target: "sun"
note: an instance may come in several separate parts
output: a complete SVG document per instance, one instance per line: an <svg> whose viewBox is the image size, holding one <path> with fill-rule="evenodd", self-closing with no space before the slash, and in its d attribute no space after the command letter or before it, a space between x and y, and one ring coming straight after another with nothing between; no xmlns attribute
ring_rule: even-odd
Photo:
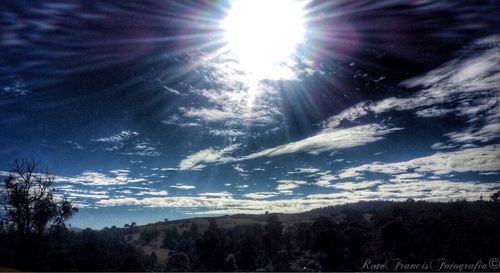
<svg viewBox="0 0 500 273"><path fill-rule="evenodd" d="M230 52L234 54L239 63L243 65L246 71L254 74L258 74L264 77L272 78L278 71L296 51L298 45L303 42L305 33L303 18L303 3L295 0L234 0L231 4L226 16L221 23L222 28L224 31L224 39Z"/></svg>

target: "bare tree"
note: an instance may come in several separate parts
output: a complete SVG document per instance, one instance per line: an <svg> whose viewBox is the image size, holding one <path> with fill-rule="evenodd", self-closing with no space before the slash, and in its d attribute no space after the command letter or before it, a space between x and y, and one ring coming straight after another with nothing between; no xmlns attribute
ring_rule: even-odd
<svg viewBox="0 0 500 273"><path fill-rule="evenodd" d="M64 222L78 211L70 201L63 199L59 201L55 200L54 196L55 190L53 186L55 177L46 172L42 173L38 173L38 163L34 161L20 160L15 160L13 168L9 175L5 177L3 185L0 186L0 201L3 206L3 209L0 214L2 218L2 222L22 236L37 235L41 235L45 232L50 233L56 229L64 226Z"/></svg>

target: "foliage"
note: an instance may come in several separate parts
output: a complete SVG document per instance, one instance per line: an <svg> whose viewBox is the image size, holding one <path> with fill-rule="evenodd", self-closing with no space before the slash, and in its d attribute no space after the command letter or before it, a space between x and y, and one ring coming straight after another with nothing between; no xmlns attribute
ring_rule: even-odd
<svg viewBox="0 0 500 273"><path fill-rule="evenodd" d="M2 222L11 230L15 230L20 236L41 235L46 231L50 233L59 228L64 228L64 222L77 212L72 203L66 200L56 201L54 197L55 190L53 187L54 177L46 173L38 173L38 163L33 161L19 160L15 160L13 171L4 179L4 183L0 188L0 201L3 205L2 216Z"/></svg>
<svg viewBox="0 0 500 273"><path fill-rule="evenodd" d="M130 228L106 228L100 231L87 229L79 233L61 230L48 236L37 238L24 238L0 234L0 266L39 271L260 271L360 271L361 262L369 259L374 263L384 263L390 259L398 258L410 263L422 263L441 258L458 263L472 263L500 256L498 245L500 238L500 206L495 202L478 201L474 202L459 201L446 203L435 203L418 201L398 202L381 201L377 202L367 202L322 208L301 214L303 221L286 222L286 215L269 213L261 216L249 215L255 219L266 219L264 224L243 224L228 228L218 227L217 218L210 219L208 227L199 228L195 220L177 229L173 226L163 229L153 225ZM161 260L155 252L146 254L142 249L148 244L157 244L159 237L163 239L162 247L168 249L168 258ZM126 240L126 238L137 234L140 240Z"/></svg>

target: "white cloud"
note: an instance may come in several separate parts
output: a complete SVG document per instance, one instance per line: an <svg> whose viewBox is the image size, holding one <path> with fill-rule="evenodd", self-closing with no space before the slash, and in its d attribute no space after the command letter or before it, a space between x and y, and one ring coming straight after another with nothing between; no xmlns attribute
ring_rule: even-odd
<svg viewBox="0 0 500 273"><path fill-rule="evenodd" d="M380 180L376 180L374 181L370 181L350 182L343 182L335 183L332 187L339 189L352 191L356 190L369 188L372 187L383 184L384 182Z"/></svg>
<svg viewBox="0 0 500 273"><path fill-rule="evenodd" d="M112 176L106 174L94 171L86 171L79 175L71 177L65 176L55 176L55 182L75 183L79 184L90 185L121 185L131 183L141 182L145 182L147 180L143 178L133 178L128 176L128 172L121 170L112 171Z"/></svg>
<svg viewBox="0 0 500 273"><path fill-rule="evenodd" d="M233 196L233 194L226 191L222 192L215 192L199 193L198 196L207 197L213 197L224 198L228 198Z"/></svg>
<svg viewBox="0 0 500 273"><path fill-rule="evenodd" d="M103 143L112 146L108 146L103 150L110 151L122 151L122 154L126 155L147 156L155 157L161 155L157 148L152 145L147 139L138 139L139 134L140 133L128 130L125 130L117 134L106 137L95 139L90 140L98 143Z"/></svg>
<svg viewBox="0 0 500 273"><path fill-rule="evenodd" d="M240 136L244 135L244 133L235 129L212 129L208 132L212 135L216 136L233 137Z"/></svg>
<svg viewBox="0 0 500 273"><path fill-rule="evenodd" d="M212 109L206 108L191 108L184 113L184 116L187 117L200 119L207 122L213 122L234 118L238 118L237 114L231 111L227 110Z"/></svg>
<svg viewBox="0 0 500 273"><path fill-rule="evenodd" d="M295 171L289 172L287 173L291 174L295 174L310 173L316 173L322 170L315 168L295 168Z"/></svg>
<svg viewBox="0 0 500 273"><path fill-rule="evenodd" d="M248 193L243 195L243 197L260 200L261 199L267 199L278 195L281 193L275 192L256 192L252 193Z"/></svg>
<svg viewBox="0 0 500 273"><path fill-rule="evenodd" d="M169 187L180 189L189 190L187 189L192 189L196 188L195 186L191 185L187 185L180 183L176 183L176 184Z"/></svg>
<svg viewBox="0 0 500 273"><path fill-rule="evenodd" d="M164 190L157 191L153 190L148 190L150 191L142 191L135 194L135 195L140 196L146 196L144 195L151 196L167 196L168 194L168 192Z"/></svg>
<svg viewBox="0 0 500 273"><path fill-rule="evenodd" d="M314 185L322 187L331 187L335 186L330 182L336 179L337 177L331 174L331 171L329 171L322 173L317 173L320 175L319 177L314 184Z"/></svg>
<svg viewBox="0 0 500 273"><path fill-rule="evenodd" d="M312 154L318 154L324 152L333 150L350 148L364 145L381 140L386 135L395 131L401 130L403 128L388 128L382 125L376 124L369 124L346 128L339 128L335 129L327 128L315 135L301 140L289 143L272 148L266 149L240 158L237 160L244 160L253 159L261 157L268 157L294 153L300 152L304 152Z"/></svg>
<svg viewBox="0 0 500 273"><path fill-rule="evenodd" d="M308 183L306 181L298 180L278 180L278 185L276 188L276 190L281 191L279 192L290 190L297 188L301 185L304 185Z"/></svg>
<svg viewBox="0 0 500 273"><path fill-rule="evenodd" d="M217 150L213 148L209 148L190 155L181 161L178 166L179 170L200 170L204 168L207 164L214 163L223 163L230 162L231 158L227 156L239 147L239 144L234 144L220 150Z"/></svg>
<svg viewBox="0 0 500 273"><path fill-rule="evenodd" d="M117 143L129 140L139 135L139 133L133 131L127 130L125 130L119 133L108 137L104 137L93 140L92 141L98 142Z"/></svg>
<svg viewBox="0 0 500 273"><path fill-rule="evenodd" d="M363 177L363 172L382 173L392 175L399 175L408 173L412 173L436 175L441 175L448 174L452 172L484 172L500 170L500 145L491 145L486 147L473 148L450 152L439 152L429 156L417 158L407 161L391 163L384 163L376 162L355 167L345 169L337 176L340 178L350 178Z"/></svg>
<svg viewBox="0 0 500 273"><path fill-rule="evenodd" d="M308 138L267 149L244 156L238 157L229 156L240 145L234 144L229 146L221 150L217 150L210 148L200 151L187 157L179 163L179 169L184 170L202 170L208 163L217 164L230 163L254 159L262 157L269 157L302 152L313 154L334 150L350 148L363 145L381 140L386 135L395 131L401 130L403 128L388 128L382 125L376 124L370 124L366 125L362 125L349 128L341 128L333 129L329 128L323 129L320 133Z"/></svg>
<svg viewBox="0 0 500 273"><path fill-rule="evenodd" d="M413 181L406 183L397 183L377 184L377 181L368 181L361 185L366 186L371 182L376 189L370 190L357 188L353 185L348 184L344 185L348 189L333 193L311 194L301 198L292 198L276 200L264 200L273 193L251 193L244 195L245 199L234 198L229 192L213 193L206 193L193 196L149 197L140 199L131 197L102 199L95 202L97 206L115 206L128 205L148 207L164 207L194 209L189 213L196 214L217 214L248 213L280 212L288 213L305 211L315 208L367 200L405 200L410 197L417 200L440 201L448 201L452 199L463 198L470 200L477 200L480 196L487 197L495 190L500 189L499 183L454 182L445 180L437 180L435 181ZM351 190L355 187L356 191Z"/></svg>
<svg viewBox="0 0 500 273"><path fill-rule="evenodd" d="M372 103L365 102L357 104L330 118L325 122L325 126L332 128L337 127L344 121L352 122L370 113L377 114L392 111L405 111L414 110L417 117L428 118L441 117L447 115L452 115L465 119L469 125L465 128L459 131L447 134L452 143L468 144L477 142L483 143L495 140L500 136L500 84L500 70L498 64L500 60L500 34L477 41L474 45L478 49L474 51L465 49L464 54L423 75L404 81L401 85L412 88L418 87L422 89L409 97L398 98L393 97Z"/></svg>

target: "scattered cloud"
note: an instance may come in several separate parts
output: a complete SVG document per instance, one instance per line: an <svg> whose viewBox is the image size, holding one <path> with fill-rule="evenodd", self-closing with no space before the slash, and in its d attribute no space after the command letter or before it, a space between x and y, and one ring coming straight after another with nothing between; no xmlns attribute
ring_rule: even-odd
<svg viewBox="0 0 500 273"><path fill-rule="evenodd" d="M222 192L215 192L199 193L198 196L207 197L212 197L225 198L232 197L233 195L233 194L226 191Z"/></svg>
<svg viewBox="0 0 500 273"><path fill-rule="evenodd" d="M85 150L85 147L82 145L74 141L65 141L62 143L69 145L73 148L79 150Z"/></svg>
<svg viewBox="0 0 500 273"><path fill-rule="evenodd" d="M150 191L143 191L136 193L135 194L135 195L140 196L167 196L168 194L168 192L164 190L157 191L153 190L148 190Z"/></svg>
<svg viewBox="0 0 500 273"><path fill-rule="evenodd" d="M156 157L161 154L155 146L150 143L148 139L143 138L139 138L139 133L134 131L125 130L121 132L107 137L103 137L96 139L90 140L96 143L102 143L107 145L103 150L110 151L120 151L124 155L128 155L145 156Z"/></svg>
<svg viewBox="0 0 500 273"><path fill-rule="evenodd" d="M19 80L14 80L11 84L3 86L3 87L0 91L0 95L4 95L21 96L25 96L31 93L28 89L24 80L21 80L17 79Z"/></svg>
<svg viewBox="0 0 500 273"><path fill-rule="evenodd" d="M300 180L278 180L278 185L275 189L281 192L291 190L297 188L301 185L306 185L307 183L306 181Z"/></svg>
<svg viewBox="0 0 500 273"><path fill-rule="evenodd" d="M451 143L465 144L490 142L499 138L500 126L500 87L498 83L500 79L500 70L498 66L500 59L499 35L485 38L475 42L472 47L463 51L461 55L424 75L409 79L403 82L402 86L411 88L420 87L421 90L408 97L393 97L374 102L363 102L349 108L327 120L323 125L328 128L337 128L344 122L356 122L360 118L370 114L376 115L392 111L413 111L417 117L426 118L434 118L448 116L454 116L466 120L467 126L461 130L446 135Z"/></svg>
<svg viewBox="0 0 500 273"><path fill-rule="evenodd" d="M114 170L109 172L111 175L94 171L86 171L79 175L71 177L65 176L55 176L55 182L74 183L78 184L98 186L117 185L122 185L131 183L144 182L147 180L143 178L137 178L129 177L129 173L128 170Z"/></svg>
<svg viewBox="0 0 500 273"><path fill-rule="evenodd" d="M375 173L381 173L395 176L409 173L426 174L439 176L456 172L481 172L496 171L500 170L500 145L491 145L482 147L466 149L457 151L447 152L439 152L429 156L417 158L408 161L389 163L376 162L363 165L342 170L337 176L342 179L349 178L357 178L364 177L364 173L368 172Z"/></svg>
<svg viewBox="0 0 500 273"><path fill-rule="evenodd" d="M316 173L322 170L315 168L295 168L295 170L287 173L292 174L304 174Z"/></svg>
<svg viewBox="0 0 500 273"><path fill-rule="evenodd" d="M139 133L133 131L127 130L125 131L123 131L117 134L106 137L102 137L97 139L91 140L96 142L115 143L121 143L125 141L129 140L139 135Z"/></svg>
<svg viewBox="0 0 500 273"><path fill-rule="evenodd" d="M220 109L198 108L200 109L193 108L188 109L183 115L186 117L194 118L202 120L206 122L213 122L220 121L233 118L237 118L238 116L237 114L227 109L222 110Z"/></svg>
<svg viewBox="0 0 500 273"><path fill-rule="evenodd" d="M171 185L170 187L180 189L186 190L191 189L195 189L196 187L192 185L187 185L180 183L176 183L175 185Z"/></svg>
<svg viewBox="0 0 500 273"><path fill-rule="evenodd" d="M288 213L305 211L315 208L367 200L404 200L411 197L417 200L444 201L461 198L476 200L481 196L488 196L491 192L500 188L499 183L454 182L446 180L429 181L412 181L408 183L397 183L377 184L377 181L372 182L373 189L354 187L354 192L352 185L343 185L349 189L332 193L310 194L300 198L295 198L275 200L264 200L272 197L273 193L251 193L244 195L245 199L234 198L230 192L204 193L194 196L149 197L141 198L132 197L101 199L95 202L99 206L124 206L164 207L194 209L188 213L195 214L220 214L245 213L283 212ZM367 186L369 182L360 185Z"/></svg>
<svg viewBox="0 0 500 273"><path fill-rule="evenodd" d="M251 199L255 199L259 200L262 199L266 199L271 198L280 194L281 193L275 192L256 192L252 193L247 193L242 196Z"/></svg>

